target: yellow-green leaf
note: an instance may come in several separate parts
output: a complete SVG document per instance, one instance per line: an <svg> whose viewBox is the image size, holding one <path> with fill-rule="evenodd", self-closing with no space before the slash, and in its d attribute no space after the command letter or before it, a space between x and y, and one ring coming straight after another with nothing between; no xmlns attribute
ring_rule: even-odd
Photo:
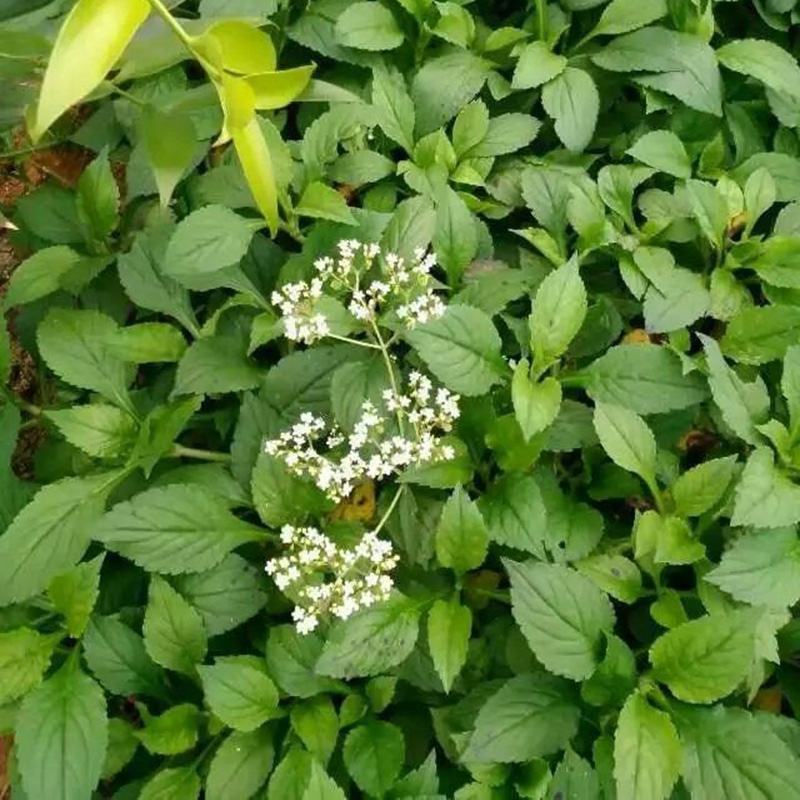
<svg viewBox="0 0 800 800"><path fill-rule="evenodd" d="M271 157L254 107L255 99L253 91L245 79L224 76L221 94L226 116L225 129L232 139L246 179L258 207L267 222L273 237L277 232L279 224L277 187Z"/></svg>
<svg viewBox="0 0 800 800"><path fill-rule="evenodd" d="M177 184L190 164L197 148L197 142L194 124L189 116L177 113L165 113L152 106L148 106L142 117L142 138L155 179L162 205L167 207Z"/></svg>
<svg viewBox="0 0 800 800"><path fill-rule="evenodd" d="M296 99L306 88L316 67L311 65L286 70L265 72L247 76L246 80L253 90L255 97L255 107L264 110L270 110L284 107Z"/></svg>
<svg viewBox="0 0 800 800"><path fill-rule="evenodd" d="M57 37L46 71L31 133L35 141L70 107L86 96L100 84L119 58L136 31L149 14L150 6L147 0L79 0L67 17Z"/></svg>
<svg viewBox="0 0 800 800"><path fill-rule="evenodd" d="M229 71L242 74L263 73L275 70L277 63L276 51L272 41L268 35L252 25L240 20L224 20L215 24L202 34L193 38L193 45L204 57L215 65Z"/></svg>

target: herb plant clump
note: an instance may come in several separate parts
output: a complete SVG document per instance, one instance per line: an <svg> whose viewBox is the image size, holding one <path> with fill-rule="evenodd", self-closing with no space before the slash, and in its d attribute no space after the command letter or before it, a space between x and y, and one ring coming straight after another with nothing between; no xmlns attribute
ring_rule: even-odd
<svg viewBox="0 0 800 800"><path fill-rule="evenodd" d="M0 5L0 297L0 735L1 789L31 800L358 800L800 800L800 540L800 75L796 0L176 0L13 0Z"/></svg>

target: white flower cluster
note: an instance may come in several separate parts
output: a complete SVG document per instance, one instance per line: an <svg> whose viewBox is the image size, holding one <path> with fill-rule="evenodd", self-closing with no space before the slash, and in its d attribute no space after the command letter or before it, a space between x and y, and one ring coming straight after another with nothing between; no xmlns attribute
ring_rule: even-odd
<svg viewBox="0 0 800 800"><path fill-rule="evenodd" d="M338 257L325 256L316 260L315 265L319 275L307 283L302 281L288 284L272 294L272 303L278 307L283 315L286 338L309 344L330 333L327 319L318 311L317 302L328 286L333 292L345 295L349 312L361 322L374 322L385 310L393 309L400 320L409 328L442 316L445 311L445 304L430 287L430 271L436 264L434 256L419 248L415 253L413 261L409 265L401 256L390 252L383 255L379 245L344 239L338 243Z"/></svg>
<svg viewBox="0 0 800 800"><path fill-rule="evenodd" d="M357 611L387 599L393 587L392 573L399 559L393 552L391 543L378 537L374 532L367 532L353 548L342 548L314 527L297 527L286 525L281 530L280 539L287 550L281 555L268 561L265 569L280 590L291 592L298 602L292 615L298 632L305 635L317 627L322 616L329 614L345 620Z"/></svg>
<svg viewBox="0 0 800 800"><path fill-rule="evenodd" d="M265 444L265 452L282 459L293 474L310 478L333 500L340 501L348 497L357 484L367 479L377 480L384 479L413 465L454 458L453 448L441 442L441 433L450 431L459 415L458 396L442 387L435 390L430 379L416 372L410 374L407 395L398 395L387 389L382 396L387 413L381 413L371 401L362 403L361 415L349 436L345 436L337 429L330 430L324 442L328 452L321 453L317 444L328 430L324 420L308 412L304 413L296 424ZM399 422L410 424L412 431L401 434L398 428Z"/></svg>
<svg viewBox="0 0 800 800"><path fill-rule="evenodd" d="M271 297L272 303L280 309L283 317L285 336L290 339L309 344L327 335L330 331L327 318L316 309L317 301L322 297L323 281L317 277L309 283L300 281L284 285L281 289L273 292Z"/></svg>

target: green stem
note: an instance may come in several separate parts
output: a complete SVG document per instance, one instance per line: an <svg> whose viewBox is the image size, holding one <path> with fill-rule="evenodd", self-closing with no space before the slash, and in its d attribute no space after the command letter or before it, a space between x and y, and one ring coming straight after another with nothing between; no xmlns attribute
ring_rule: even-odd
<svg viewBox="0 0 800 800"><path fill-rule="evenodd" d="M652 496L659 514L664 514L665 508L663 496L656 482L654 477L645 477L644 480L650 493Z"/></svg>
<svg viewBox="0 0 800 800"><path fill-rule="evenodd" d="M389 518L395 509L399 501L405 487L401 485L398 489L389 505L376 526L372 532L376 534L380 532L387 522Z"/></svg>
<svg viewBox="0 0 800 800"><path fill-rule="evenodd" d="M138 106L139 107L143 107L147 106L147 103L129 92L126 91L110 81L104 81L112 91L121 97Z"/></svg>
<svg viewBox="0 0 800 800"><path fill-rule="evenodd" d="M33 145L4 153L0 153L0 161L19 157L31 154L37 152L47 150L68 142L68 139L60 139L54 141Z"/></svg>
<svg viewBox="0 0 800 800"><path fill-rule="evenodd" d="M399 388L395 375L391 357L389 353L388 348L380 332L378 325L373 321L371 325L384 361L392 390L395 396L399 400L400 395ZM404 435L404 427L402 411L398 408L396 415L400 435Z"/></svg>
<svg viewBox="0 0 800 800"><path fill-rule="evenodd" d="M547 19L546 0L536 0L537 20L539 39L546 42L547 36Z"/></svg>
<svg viewBox="0 0 800 800"><path fill-rule="evenodd" d="M17 396L6 387L0 387L0 390L10 403L16 406L21 410L34 417L38 417L42 415L43 411L42 408L23 399Z"/></svg>
<svg viewBox="0 0 800 800"><path fill-rule="evenodd" d="M186 447L176 443L171 453L171 457L182 458L189 458L211 462L228 463L231 459L231 455L227 453L211 451Z"/></svg>
<svg viewBox="0 0 800 800"><path fill-rule="evenodd" d="M163 4L162 0L147 0L153 9L166 23L189 51L194 55L194 51L191 42L191 38L172 15L165 5Z"/></svg>
<svg viewBox="0 0 800 800"><path fill-rule="evenodd" d="M380 346L367 342L362 341L339 335L328 333L326 337L347 343L371 349L381 349Z"/></svg>

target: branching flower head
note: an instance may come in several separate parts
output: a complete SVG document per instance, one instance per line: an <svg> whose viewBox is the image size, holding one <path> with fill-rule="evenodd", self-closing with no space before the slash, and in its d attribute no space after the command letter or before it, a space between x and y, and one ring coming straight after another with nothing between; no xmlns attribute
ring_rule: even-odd
<svg viewBox="0 0 800 800"><path fill-rule="evenodd" d="M347 619L358 611L388 598L394 585L390 574L397 565L398 560L389 541L379 538L375 532L367 532L355 546L350 548L342 547L316 528L284 525L280 536L284 549L283 553L267 562L265 569L280 590L291 594L296 600L293 619L299 633L305 634L315 630L322 618L329 614L340 619Z"/></svg>
<svg viewBox="0 0 800 800"><path fill-rule="evenodd" d="M303 414L297 423L264 445L265 452L281 459L294 475L312 479L327 496L336 501L346 499L360 481L385 479L409 467L434 461L450 460L455 456L453 448L442 441L442 434L450 432L459 415L458 396L442 387L435 389L430 379L413 371L409 377L407 394L399 395L390 389L383 392L383 409L368 401L362 403L361 414L348 437L337 428L329 428L323 419L310 413Z"/></svg>
<svg viewBox="0 0 800 800"><path fill-rule="evenodd" d="M286 338L310 344L330 333L328 322L317 303L326 291L343 299L350 314L362 323L375 323L384 313L392 311L407 329L437 318L445 313L445 304L431 288L431 271L436 264L434 256L421 249L416 250L412 262L393 252L383 253L379 245L352 240L343 240L338 243L336 255L319 257L314 264L318 274L309 282L303 281L287 284L272 294L272 301L283 315Z"/></svg>

